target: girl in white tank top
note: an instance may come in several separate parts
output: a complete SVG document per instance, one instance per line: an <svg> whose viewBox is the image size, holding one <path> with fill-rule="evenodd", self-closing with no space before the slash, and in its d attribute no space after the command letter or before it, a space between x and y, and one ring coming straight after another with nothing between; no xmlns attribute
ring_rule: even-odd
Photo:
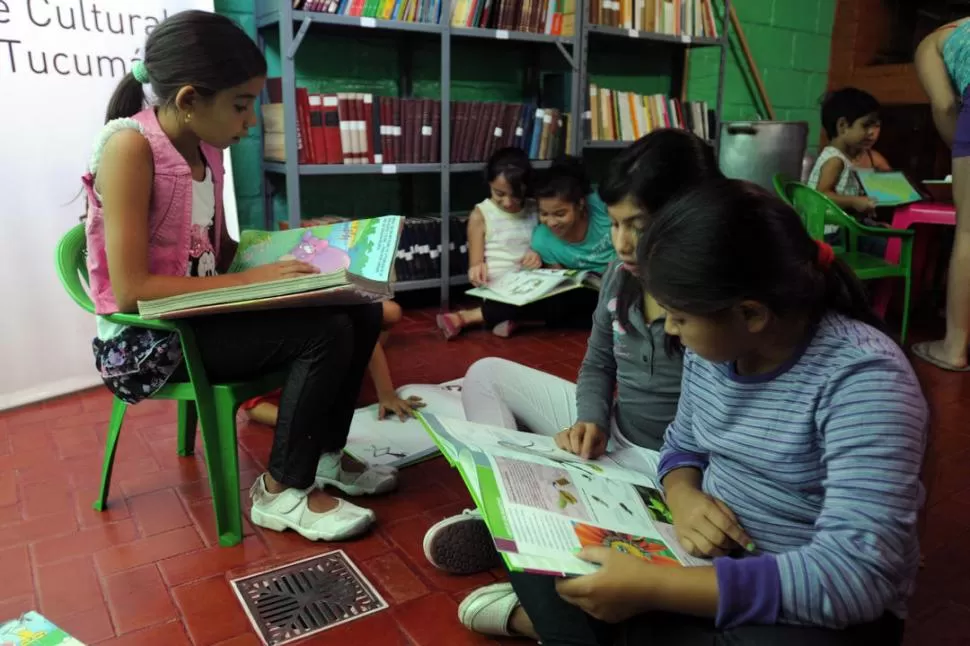
<svg viewBox="0 0 970 646"><path fill-rule="evenodd" d="M490 189L490 197L477 204L470 216L468 226L469 262L469 280L475 286L483 286L521 268L532 269L541 267L541 259L531 248L532 233L537 225L537 215L534 207L526 198L532 171L527 155L518 148L504 148L493 154L486 166L486 176ZM481 324L485 321L481 307L473 309L439 315L436 321L447 339L457 336L465 326ZM511 327L504 321L495 325L494 332L501 336L507 336Z"/></svg>

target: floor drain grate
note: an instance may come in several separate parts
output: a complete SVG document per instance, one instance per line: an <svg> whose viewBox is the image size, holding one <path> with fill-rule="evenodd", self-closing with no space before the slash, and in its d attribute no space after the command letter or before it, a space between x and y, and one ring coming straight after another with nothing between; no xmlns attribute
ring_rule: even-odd
<svg viewBox="0 0 970 646"><path fill-rule="evenodd" d="M232 580L231 584L244 607L256 632L268 646L279 646L387 608L387 604L341 549L278 568Z"/></svg>

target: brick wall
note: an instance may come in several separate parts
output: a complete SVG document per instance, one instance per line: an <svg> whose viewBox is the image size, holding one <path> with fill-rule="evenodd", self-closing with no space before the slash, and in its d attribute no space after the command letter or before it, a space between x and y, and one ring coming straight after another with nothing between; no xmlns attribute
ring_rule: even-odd
<svg viewBox="0 0 970 646"><path fill-rule="evenodd" d="M732 4L735 8L778 120L808 121L810 128L808 142L810 151L814 152L820 135L819 100L826 90L836 0L734 0ZM733 37L726 72L723 119L728 120L746 120L766 117L737 39ZM718 50L710 48L693 52L689 61L689 97L711 101L716 93Z"/></svg>
<svg viewBox="0 0 970 646"><path fill-rule="evenodd" d="M733 1L779 119L808 121L811 127L810 148L818 141L818 100L826 88L836 0L737 0ZM324 38L309 35L297 58L297 82L313 91L355 91L396 94L401 45L392 40L359 40L330 33ZM422 212L437 209L437 176L410 177L304 178L301 193L304 214L315 215L330 213L359 216L398 212ZM472 41L453 41L452 97L457 100L521 100L523 90L522 61L529 51L509 43L504 47ZM631 57L619 49L599 51L590 56L591 79L608 87L651 93L672 91L669 73L678 58L668 47ZM252 135L233 148L233 164L241 225L246 228L263 226L259 140ZM727 71L724 118L731 120L756 118L758 112L753 85L744 70L739 47L733 46ZM437 41L416 40L411 61L414 96L438 96L439 63ZM717 49L702 49L691 53L688 74L688 97L713 101L717 78ZM480 178L457 175L452 181L452 208L460 210L481 199L484 192ZM215 0L216 10L236 19L253 34L252 0ZM547 71L564 69L561 58L556 51L542 51L540 67ZM270 74L278 73L279 59L270 52ZM273 211L282 218L282 196ZM269 37L270 49L278 50Z"/></svg>

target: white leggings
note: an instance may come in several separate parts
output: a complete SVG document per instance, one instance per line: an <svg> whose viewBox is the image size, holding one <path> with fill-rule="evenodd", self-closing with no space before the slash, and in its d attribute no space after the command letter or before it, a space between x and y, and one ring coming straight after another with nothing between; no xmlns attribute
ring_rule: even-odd
<svg viewBox="0 0 970 646"><path fill-rule="evenodd" d="M486 358L478 361L470 367L463 381L462 400L466 416L469 421L515 430L521 425L535 433L547 436L553 436L576 421L576 385L558 377L508 360L497 358Z"/></svg>

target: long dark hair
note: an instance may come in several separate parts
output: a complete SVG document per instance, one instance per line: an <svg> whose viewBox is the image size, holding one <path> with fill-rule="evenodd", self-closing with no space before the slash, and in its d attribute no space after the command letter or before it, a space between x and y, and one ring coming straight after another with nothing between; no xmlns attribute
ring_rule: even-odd
<svg viewBox="0 0 970 646"><path fill-rule="evenodd" d="M205 11L190 10L174 14L157 25L147 39L143 61L153 93L160 106L171 105L182 86L192 86L201 97L208 97L256 77L265 75L267 70L266 61L255 42L234 22L225 16ZM142 83L135 78L132 72L128 72L121 80L109 101L106 113L106 122L117 118L130 117L142 110L146 99Z"/></svg>
<svg viewBox="0 0 970 646"><path fill-rule="evenodd" d="M638 140L620 153L610 164L606 177L599 187L599 196L607 206L616 205L629 197L648 216L655 214L676 195L701 183L723 177L711 146L692 133L677 129L663 129L654 131ZM618 320L625 329L633 330L629 323L630 309L637 307L642 308L644 290L641 281L628 272L622 272L619 277L617 301Z"/></svg>
<svg viewBox="0 0 970 646"><path fill-rule="evenodd" d="M485 179L488 184L503 175L511 188L513 197L522 200L526 199L531 189L533 170L527 154L523 150L513 147L507 147L495 151L488 160L485 167Z"/></svg>
<svg viewBox="0 0 970 646"><path fill-rule="evenodd" d="M864 288L847 265L837 258L824 268L820 263L819 245L809 236L796 212L778 197L756 185L738 180L723 179L706 183L670 202L656 215L638 247L638 262L645 289L666 306L694 315L713 315L748 300L762 303L778 316L803 315L817 322L826 312L834 311L882 330L883 325L870 308Z"/></svg>
<svg viewBox="0 0 970 646"><path fill-rule="evenodd" d="M535 181L535 187L532 193L536 199L549 198L558 198L575 205L585 199L591 192L590 182L584 165L581 159L572 156L564 155L555 159L549 168L537 171Z"/></svg>

